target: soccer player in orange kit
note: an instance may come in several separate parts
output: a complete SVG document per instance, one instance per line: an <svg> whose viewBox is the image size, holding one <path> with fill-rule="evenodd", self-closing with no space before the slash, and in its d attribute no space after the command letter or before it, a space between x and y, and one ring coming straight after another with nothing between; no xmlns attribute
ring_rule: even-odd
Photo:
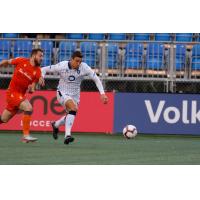
<svg viewBox="0 0 200 200"><path fill-rule="evenodd" d="M34 92L36 83L38 83L41 77L41 71L40 66L42 62L43 58L43 50L38 48L39 49L33 49L31 53L31 57L29 59L27 58L19 57L14 59L8 60L2 60L2 62L0 62L0 67L2 66L15 65L15 70L8 88L6 94L6 99L7 105L5 109L1 115L0 116L0 124L8 122L16 113L20 110L24 111L22 119L23 125L23 133L22 142L28 143L29 142L33 142L37 140L37 138L32 137L29 132L30 128L31 115L33 111L32 105L30 103L26 98L26 92L30 93Z"/></svg>

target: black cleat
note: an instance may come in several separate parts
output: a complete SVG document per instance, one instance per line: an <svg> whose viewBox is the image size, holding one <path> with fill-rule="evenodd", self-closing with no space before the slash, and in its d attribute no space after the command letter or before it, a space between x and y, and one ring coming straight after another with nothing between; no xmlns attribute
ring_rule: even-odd
<svg viewBox="0 0 200 200"><path fill-rule="evenodd" d="M64 144L68 144L74 141L74 138L70 136L67 136L64 140Z"/></svg>
<svg viewBox="0 0 200 200"><path fill-rule="evenodd" d="M53 122L51 123L53 130L53 137L56 141L58 139L58 135L59 129L55 127L55 122Z"/></svg>

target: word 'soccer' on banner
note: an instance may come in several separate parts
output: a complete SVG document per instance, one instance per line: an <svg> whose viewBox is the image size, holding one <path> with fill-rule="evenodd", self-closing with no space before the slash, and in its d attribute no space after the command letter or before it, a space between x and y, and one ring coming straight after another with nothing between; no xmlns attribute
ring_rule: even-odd
<svg viewBox="0 0 200 200"><path fill-rule="evenodd" d="M107 93L109 100L109 104L105 105L101 102L99 92L82 92L81 95L79 108L72 131L77 132L101 132L103 133L108 132L112 132L113 128L113 93ZM31 130L38 131L52 131L51 125L51 121L56 120L65 115L65 111L61 105L57 102L56 95L56 91L37 91L31 95L28 95L28 98L33 106L33 113L31 123ZM0 125L0 130L22 130L22 124L21 119L23 114L19 112L18 114L11 119L8 123ZM6 105L6 90L0 90L0 96L1 94L0 103L0 112L1 114ZM64 126L62 126L60 131L64 131Z"/></svg>

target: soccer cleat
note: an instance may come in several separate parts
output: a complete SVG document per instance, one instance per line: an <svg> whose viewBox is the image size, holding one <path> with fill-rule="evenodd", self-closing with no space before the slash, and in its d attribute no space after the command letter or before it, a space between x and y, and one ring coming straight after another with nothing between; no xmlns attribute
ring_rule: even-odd
<svg viewBox="0 0 200 200"><path fill-rule="evenodd" d="M67 136L64 140L64 144L68 144L74 141L74 138L70 136Z"/></svg>
<svg viewBox="0 0 200 200"><path fill-rule="evenodd" d="M34 142L38 140L38 139L33 137L29 135L27 136L25 136L20 140L24 143Z"/></svg>
<svg viewBox="0 0 200 200"><path fill-rule="evenodd" d="M59 129L55 127L55 122L51 122L51 123L53 130L53 137L55 140L58 139L58 135Z"/></svg>

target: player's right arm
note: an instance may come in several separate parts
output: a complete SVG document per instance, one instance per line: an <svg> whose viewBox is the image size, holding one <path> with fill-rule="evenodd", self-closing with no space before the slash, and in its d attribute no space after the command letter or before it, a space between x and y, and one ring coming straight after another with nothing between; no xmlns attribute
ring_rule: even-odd
<svg viewBox="0 0 200 200"><path fill-rule="evenodd" d="M44 67L41 68L42 76L44 78L46 74L46 73L59 72L67 63L68 62L65 61L61 62L57 64Z"/></svg>
<svg viewBox="0 0 200 200"><path fill-rule="evenodd" d="M25 59L26 58L20 57L18 57L13 59L7 60L2 60L0 63L0 67L5 66L12 65L16 65Z"/></svg>

